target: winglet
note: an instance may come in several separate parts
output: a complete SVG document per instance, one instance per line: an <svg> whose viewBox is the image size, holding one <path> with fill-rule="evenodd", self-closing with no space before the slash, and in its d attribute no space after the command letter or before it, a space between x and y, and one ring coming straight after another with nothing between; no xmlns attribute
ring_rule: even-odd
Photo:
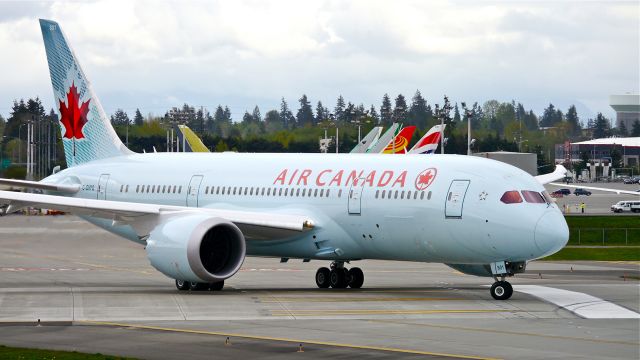
<svg viewBox="0 0 640 360"><path fill-rule="evenodd" d="M544 185L563 178L566 176L567 170L563 165L558 164L555 169L554 172L546 174L535 176L535 178L540 184Z"/></svg>

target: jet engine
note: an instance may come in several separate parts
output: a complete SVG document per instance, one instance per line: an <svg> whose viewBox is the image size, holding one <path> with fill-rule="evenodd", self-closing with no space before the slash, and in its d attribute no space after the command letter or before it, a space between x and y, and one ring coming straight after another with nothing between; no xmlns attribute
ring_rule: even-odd
<svg viewBox="0 0 640 360"><path fill-rule="evenodd" d="M171 218L155 227L147 240L146 252L151 265L159 271L171 278L185 281L205 283L215 283L229 278L239 270L245 258L246 248L244 235L236 225L224 219L199 215L186 215L178 217Z"/></svg>

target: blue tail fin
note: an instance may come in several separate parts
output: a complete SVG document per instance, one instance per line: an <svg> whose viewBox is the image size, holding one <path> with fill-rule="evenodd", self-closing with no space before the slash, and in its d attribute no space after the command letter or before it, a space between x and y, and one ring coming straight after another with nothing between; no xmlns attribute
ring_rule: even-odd
<svg viewBox="0 0 640 360"><path fill-rule="evenodd" d="M120 140L114 130L79 63L59 25L53 21L40 19L40 24L46 51L54 95L55 103L58 108L60 116L60 125L66 160L69 167L100 159L124 155L132 153Z"/></svg>

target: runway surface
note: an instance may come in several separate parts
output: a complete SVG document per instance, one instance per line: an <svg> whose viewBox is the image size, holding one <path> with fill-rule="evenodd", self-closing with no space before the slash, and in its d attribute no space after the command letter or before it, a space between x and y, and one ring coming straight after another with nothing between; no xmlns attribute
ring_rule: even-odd
<svg viewBox="0 0 640 360"><path fill-rule="evenodd" d="M638 263L594 262L532 262L527 273L510 279L516 290L511 300L500 302L491 299L488 289L492 279L463 275L443 265L381 261L362 261L349 265L361 267L366 275L363 290L317 289L313 280L316 269L329 263L320 261L279 263L278 259L248 258L240 272L228 280L223 292L178 292L173 282L149 266L143 247L119 238L71 216L48 217L4 216L0 221L0 344L73 350L155 359L190 358L280 358L286 356L303 356L307 358L352 358L360 355L378 358L497 358L552 359L585 358L634 359L639 357L640 270Z"/></svg>

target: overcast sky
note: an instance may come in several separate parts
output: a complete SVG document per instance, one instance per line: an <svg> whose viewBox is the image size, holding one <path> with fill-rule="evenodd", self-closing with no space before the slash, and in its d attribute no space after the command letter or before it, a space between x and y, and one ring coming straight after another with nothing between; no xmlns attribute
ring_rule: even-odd
<svg viewBox="0 0 640 360"><path fill-rule="evenodd" d="M168 1L79 1L13 2L0 0L0 112L6 118L14 99L40 96L48 110L54 103L38 18L57 20L68 37L107 113L123 107L131 116L138 106L143 113L163 114L170 107L186 103L214 110L218 104L229 105L235 120L258 104L263 115L268 109L278 109L282 95L294 110L302 93L306 93L314 106L319 99L332 110L340 93L349 101L379 107L384 92L394 98L399 92L410 99L418 88L431 104L439 102L446 93L453 102L515 99L539 114L550 101L564 110L575 103L583 120L599 111L613 117L608 101L609 94L638 93L640 85L640 6L638 1L312 1L267 1L253 0L172 2Z"/></svg>

